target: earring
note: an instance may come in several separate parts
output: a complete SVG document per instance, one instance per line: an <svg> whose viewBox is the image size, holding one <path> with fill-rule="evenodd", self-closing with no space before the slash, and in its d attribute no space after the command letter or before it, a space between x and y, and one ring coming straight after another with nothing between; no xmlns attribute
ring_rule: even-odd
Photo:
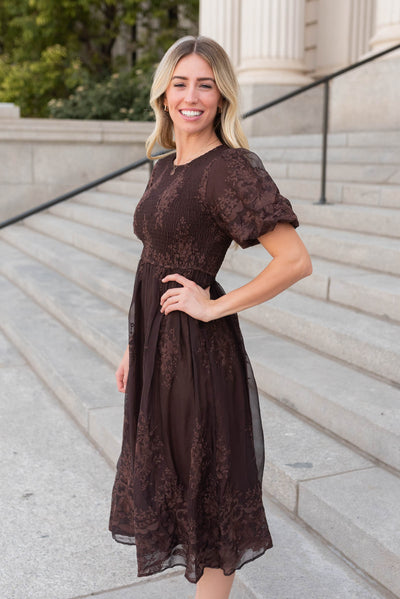
<svg viewBox="0 0 400 599"><path fill-rule="evenodd" d="M164 105L164 111L168 113L169 112L168 107L167 105Z"/></svg>
<svg viewBox="0 0 400 599"><path fill-rule="evenodd" d="M217 108L217 113L220 114L222 113L222 109L219 105Z"/></svg>

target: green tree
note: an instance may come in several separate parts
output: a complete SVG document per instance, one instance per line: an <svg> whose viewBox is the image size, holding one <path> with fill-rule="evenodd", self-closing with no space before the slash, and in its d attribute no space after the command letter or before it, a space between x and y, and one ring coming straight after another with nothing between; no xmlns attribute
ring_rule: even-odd
<svg viewBox="0 0 400 599"><path fill-rule="evenodd" d="M198 0L179 2L168 0L35 0L3 0L0 4L0 101L12 101L19 105L23 116L72 116L85 118L150 118L145 109L152 70L166 48L181 35L197 32ZM126 51L122 56L113 57L113 50L120 32L125 31ZM120 80L116 81L115 74L120 74Z"/></svg>

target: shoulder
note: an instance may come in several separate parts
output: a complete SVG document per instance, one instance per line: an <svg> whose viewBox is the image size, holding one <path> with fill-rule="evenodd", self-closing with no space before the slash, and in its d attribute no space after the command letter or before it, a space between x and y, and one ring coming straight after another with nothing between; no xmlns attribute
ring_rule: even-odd
<svg viewBox="0 0 400 599"><path fill-rule="evenodd" d="M220 176L226 174L230 176L234 175L235 179L238 176L254 175L261 170L265 171L264 165L260 157L254 152L245 148L234 148L227 146L223 146L220 151L214 156L209 165L210 169L210 173L214 173Z"/></svg>

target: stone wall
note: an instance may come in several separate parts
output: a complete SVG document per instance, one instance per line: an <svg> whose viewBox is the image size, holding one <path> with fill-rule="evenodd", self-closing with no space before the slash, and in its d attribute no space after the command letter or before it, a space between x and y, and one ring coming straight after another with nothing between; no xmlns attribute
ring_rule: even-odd
<svg viewBox="0 0 400 599"><path fill-rule="evenodd" d="M10 118L10 106L0 108L0 113L5 114L5 118L0 118L0 220L10 217L126 165L145 156L145 141L153 127L153 123L145 122L85 121L79 120Z"/></svg>

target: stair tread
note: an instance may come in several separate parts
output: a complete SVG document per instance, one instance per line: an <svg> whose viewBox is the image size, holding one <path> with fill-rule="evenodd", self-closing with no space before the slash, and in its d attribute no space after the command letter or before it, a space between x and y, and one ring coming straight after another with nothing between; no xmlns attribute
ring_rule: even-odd
<svg viewBox="0 0 400 599"><path fill-rule="evenodd" d="M107 354L114 357L114 363L121 358L123 347L122 339L128 341L127 334L127 319L125 313L62 275L56 271L0 240L0 252L3 258L0 268L1 272L10 279L35 301L66 326L73 332L78 331L85 334L85 342L98 352L99 343L102 347L111 346Z"/></svg>
<svg viewBox="0 0 400 599"><path fill-rule="evenodd" d="M23 286L24 292L38 304L79 334L80 340L87 341L88 335L94 340L99 340L96 346L91 339L93 350L104 353L104 344L111 344L115 349L115 361L119 360L124 348L121 340L126 337L126 323L122 313L47 267L2 242L2 253L7 259L2 267L3 272L13 279L13 284ZM291 484L292 496L287 499L289 509L295 509L296 499L295 485L298 481L371 466L370 462L322 432L273 403L263 398L261 410L266 432L268 452L267 468L279 469ZM300 466L298 464L306 464L305 468ZM121 341L117 341L117 332ZM8 315L12 313L11 306ZM287 431L282 435L283 430ZM24 300L29 303L29 299Z"/></svg>
<svg viewBox="0 0 400 599"><path fill-rule="evenodd" d="M334 229L305 224L300 226L301 236L313 234L322 235L339 242L340 241L344 241L362 245L372 245L377 248L386 248L397 251L400 251L400 239L389 238L384 236L372 235L358 232L342 231Z"/></svg>
<svg viewBox="0 0 400 599"><path fill-rule="evenodd" d="M245 591L248 598L255 599L263 598L267 582L273 597L277 599L292 596L300 591L311 599L334 599L338 593L345 598L361 597L365 599L383 599L383 595L362 578L301 524L293 520L268 498L264 498L266 513L272 531L275 544L274 550L251 563L237 573L238 578L232 590L232 599L242 598ZM13 366L3 370L3 391L7 397L11 397L15 386L14 379L18 377L23 397L31 397L33 393L40 400L41 416L45 423L45 428L48 432L52 428L48 425L55 417L60 426L67 425L69 437L73 431L68 422L63 420L63 414L37 377L10 343L0 333L0 346L4 347L0 360L4 352L9 364L9 354L16 355L18 367ZM162 577L150 585L148 592L141 591L143 597L163 596L167 598L183 595L188 584L182 576L174 576L176 584L168 578ZM132 584L132 572L128 569L126 575L119 571L119 583L127 585L125 591L135 594ZM122 415L122 407L93 409L93 416L115 409ZM81 450L91 453L86 443L80 446L79 434L77 431L74 438ZM46 576L37 583L37 588L47 589ZM45 436L41 445L44 452L49 441L49 437ZM83 587L78 585L75 590L75 594L81 594ZM52 405L49 415L43 408ZM14 571L6 559L6 569ZM109 475L100 469L98 475ZM299 551L293 552L293 546L297 547ZM121 430L121 419L117 428ZM243 582L248 588L243 590ZM98 455L95 460L99 465ZM49 466L54 466L54 459ZM108 587L103 585L103 591Z"/></svg>
<svg viewBox="0 0 400 599"><path fill-rule="evenodd" d="M350 559L355 562L369 574L378 580L397 596L400 592L400 537L394 532L400 529L400 517L398 507L398 502L400 495L400 479L380 468L371 468L300 483L299 500L299 514L305 521L344 553Z"/></svg>
<svg viewBox="0 0 400 599"><path fill-rule="evenodd" d="M115 386L115 378L112 368L86 345L28 297L19 289L1 275L0 282L2 291L0 295L1 311L5 318L2 326L11 339L17 337L24 346L26 351L30 350L30 360L35 369L54 391L59 394L73 415L84 428L88 428L89 410L110 406L122 405L122 401Z"/></svg>
<svg viewBox="0 0 400 599"><path fill-rule="evenodd" d="M242 326L249 332L247 342L259 371L274 372L261 387L268 393L280 397L280 391L272 393L276 379L286 378L295 388L294 394L290 392L288 402L291 406L295 401L300 388L317 397L327 397L329 402L340 412L351 410L353 419L356 413L362 421L362 426L369 432L367 425L374 428L378 438L383 437L378 457L383 460L392 442L392 453L395 452L396 431L392 427L397 424L397 418L400 414L395 408L400 396L398 391L390 385L353 370L349 367L326 358L252 325L241 316ZM96 278L105 281L117 296L122 298L121 307L126 313L132 291L126 287L133 276L125 270L105 263L100 270L96 264L100 260L88 256L84 257L83 252L77 251L68 252L68 247L56 240L47 241L42 235L32 232L31 241L24 234L19 234L21 251L35 250L34 242L41 245L44 241L48 248L47 264L53 268L56 255L62 256L71 269L77 283L86 282L84 287L96 285ZM287 356L293 364L291 371L285 374L281 371L281 356ZM329 428L328 421L322 417L321 425ZM368 446L368 438L361 442L362 449ZM352 400L348 396L348 384L352 387ZM17 236L10 236L10 243L18 241ZM339 421L337 431L346 428ZM102 298L104 286L99 292ZM303 406L297 410L304 413ZM89 317L89 323L93 321L93 317ZM327 410L329 418L334 418ZM346 433L348 439L351 428ZM400 469L400 456L397 463ZM88 283L87 278L90 274L91 278ZM63 288L69 287L67 282ZM105 291L104 296L108 299Z"/></svg>
<svg viewBox="0 0 400 599"><path fill-rule="evenodd" d="M386 147L390 145L400 146L400 130L383 130L381 131L377 130L375 131L364 131L332 132L328 134L328 145L336 147L347 146L362 147L368 145ZM260 147L293 146L298 147L317 146L321 146L322 138L322 134L289 134L290 135L253 136L249 139L250 145Z"/></svg>

